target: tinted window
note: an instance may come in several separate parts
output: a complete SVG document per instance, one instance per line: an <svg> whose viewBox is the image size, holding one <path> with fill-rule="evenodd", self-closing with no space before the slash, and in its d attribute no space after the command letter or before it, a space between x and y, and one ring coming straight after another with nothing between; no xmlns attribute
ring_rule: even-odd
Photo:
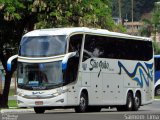
<svg viewBox="0 0 160 120"><path fill-rule="evenodd" d="M155 61L155 71L160 71L160 58L155 58L154 61L155 59L154 63Z"/></svg>
<svg viewBox="0 0 160 120"><path fill-rule="evenodd" d="M79 55L80 53L82 42L83 35L81 34L76 34L78 35L74 35L70 37L69 46L69 52L75 52L76 51Z"/></svg>
<svg viewBox="0 0 160 120"><path fill-rule="evenodd" d="M84 50L83 57L83 61L84 61L89 58L93 57L106 58L120 59L135 60L139 60L146 61L151 59L153 54L152 51L152 42L148 41L133 40L129 39L119 38L110 37L102 36L90 35L86 35L85 40Z"/></svg>
<svg viewBox="0 0 160 120"><path fill-rule="evenodd" d="M78 35L74 35L70 37L69 44L69 48L68 52L75 52L77 53L76 56L73 57L68 60L67 66L67 70L65 72L64 77L68 84L69 83L70 83L76 80L77 79L78 71L79 63L81 48L83 35L81 34L76 34Z"/></svg>

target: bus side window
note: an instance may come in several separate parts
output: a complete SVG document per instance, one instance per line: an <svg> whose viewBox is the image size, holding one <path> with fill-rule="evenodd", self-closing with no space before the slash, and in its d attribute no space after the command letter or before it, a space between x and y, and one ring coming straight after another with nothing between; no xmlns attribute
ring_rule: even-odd
<svg viewBox="0 0 160 120"><path fill-rule="evenodd" d="M84 61L90 58L102 58L104 56L105 42L104 37L102 36L90 35L86 35L85 40L84 50L83 55L83 61Z"/></svg>
<svg viewBox="0 0 160 120"><path fill-rule="evenodd" d="M75 51L79 53L80 53L82 42L83 35L82 34L78 34L78 35L71 36L69 43L69 48L68 52L75 52Z"/></svg>
<svg viewBox="0 0 160 120"><path fill-rule="evenodd" d="M160 58L155 58L155 71L160 71Z"/></svg>
<svg viewBox="0 0 160 120"><path fill-rule="evenodd" d="M82 41L83 35L81 34L76 34L78 35L74 35L70 37L69 43L69 47L68 52L77 52L77 55L76 56L69 59L67 64L68 64L67 70L66 71L66 75L65 79L67 83L70 83L76 80L77 78L79 64L80 56Z"/></svg>

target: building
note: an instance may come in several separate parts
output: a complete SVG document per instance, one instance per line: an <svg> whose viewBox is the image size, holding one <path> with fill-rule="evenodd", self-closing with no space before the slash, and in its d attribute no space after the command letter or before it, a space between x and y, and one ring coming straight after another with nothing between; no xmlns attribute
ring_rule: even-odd
<svg viewBox="0 0 160 120"><path fill-rule="evenodd" d="M118 17L113 17L113 20L117 26L119 24L122 22L120 18Z"/></svg>
<svg viewBox="0 0 160 120"><path fill-rule="evenodd" d="M127 34L135 35L139 35L139 30L141 27L142 25L143 27L143 23L141 22L132 22L134 23L130 22L124 22L124 26L125 26L127 30Z"/></svg>

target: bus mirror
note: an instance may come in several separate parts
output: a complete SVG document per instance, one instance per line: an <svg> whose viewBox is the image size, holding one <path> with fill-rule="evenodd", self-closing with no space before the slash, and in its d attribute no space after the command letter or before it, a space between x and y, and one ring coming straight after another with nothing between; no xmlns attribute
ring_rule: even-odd
<svg viewBox="0 0 160 120"><path fill-rule="evenodd" d="M62 71L65 71L67 67L67 65L68 59L76 55L76 52L69 52L71 53L67 53L64 57L62 61Z"/></svg>
<svg viewBox="0 0 160 120"><path fill-rule="evenodd" d="M18 57L18 55L14 55L10 57L7 62L7 70L10 71L11 71L12 61Z"/></svg>

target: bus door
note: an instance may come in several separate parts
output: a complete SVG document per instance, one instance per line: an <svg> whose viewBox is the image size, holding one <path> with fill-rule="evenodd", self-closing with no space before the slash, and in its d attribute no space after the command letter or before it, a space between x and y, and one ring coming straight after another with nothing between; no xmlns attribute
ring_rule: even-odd
<svg viewBox="0 0 160 120"><path fill-rule="evenodd" d="M78 35L74 35L70 37L69 43L68 52L76 52L76 56L73 57L68 60L68 64L67 67L68 65L66 72L66 77L67 75L66 79L68 80L66 80L68 84L71 84L70 86L68 94L68 104L75 104L78 99L78 87L74 85L78 85L77 84L73 84L72 83L76 82L76 81L78 78L79 72L78 74L79 68L79 64L81 52L81 48L83 35L81 34L76 34Z"/></svg>

